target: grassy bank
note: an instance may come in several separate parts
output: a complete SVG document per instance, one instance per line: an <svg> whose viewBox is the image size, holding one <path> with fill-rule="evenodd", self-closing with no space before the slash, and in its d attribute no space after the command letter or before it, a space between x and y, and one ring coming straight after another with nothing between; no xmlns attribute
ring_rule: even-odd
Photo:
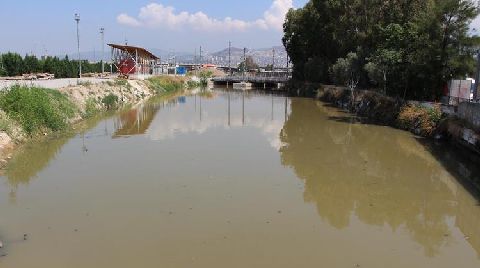
<svg viewBox="0 0 480 268"><path fill-rule="evenodd" d="M22 128L26 134L33 135L39 132L64 130L67 127L69 120L73 118L77 111L77 106L63 94L55 90L32 87L14 86L8 90L0 93L0 107L10 119L16 121ZM6 125L14 123L11 121L5 120Z"/></svg>
<svg viewBox="0 0 480 268"><path fill-rule="evenodd" d="M159 76L143 81L117 79L97 84L81 84L57 90L36 87L14 86L0 93L0 160L7 158L6 148L12 148L16 145L25 143L38 137L61 132L70 128L72 124L108 111L113 111L142 101L152 97L171 94L187 88L190 84L188 78L164 76Z"/></svg>
<svg viewBox="0 0 480 268"><path fill-rule="evenodd" d="M187 79L183 77L165 76L156 76L158 77L154 77L147 79L147 80L150 86L156 93L157 94L167 93L177 91L186 88L188 81Z"/></svg>

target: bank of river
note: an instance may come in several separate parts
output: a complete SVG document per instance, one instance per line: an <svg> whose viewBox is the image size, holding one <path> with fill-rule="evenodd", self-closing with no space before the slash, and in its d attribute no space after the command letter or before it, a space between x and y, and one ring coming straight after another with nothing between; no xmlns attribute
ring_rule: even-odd
<svg viewBox="0 0 480 268"><path fill-rule="evenodd" d="M60 130L69 130L74 125L86 119L97 115L108 110L123 109L127 106L138 104L154 96L162 95L188 88L190 84L187 79L179 77L161 76L143 80L133 80L113 79L102 81L78 80L77 84L59 88L54 90L20 84L14 85L2 92L0 102L10 101L10 104L1 104L11 110L0 110L0 168L5 166L13 153L19 146L28 142L41 142L43 136L59 135ZM66 126L58 129L50 129L51 124L56 126L60 124ZM8 95L6 90L11 90L16 92ZM34 130L29 130L25 128L30 126ZM55 83L55 79L47 82ZM64 96L58 96L57 92L59 92ZM36 112L28 112L34 108Z"/></svg>
<svg viewBox="0 0 480 268"><path fill-rule="evenodd" d="M312 99L290 98L258 92L243 92L216 90L150 102L92 124L84 133L35 144L14 156L4 177L0 177L0 238L6 246L0 252L8 255L0 259L0 267L37 267L41 268L80 267L390 267L480 267L480 208L475 193L467 182L479 177L478 167L454 151L419 139L407 132L381 126L358 124L349 114Z"/></svg>

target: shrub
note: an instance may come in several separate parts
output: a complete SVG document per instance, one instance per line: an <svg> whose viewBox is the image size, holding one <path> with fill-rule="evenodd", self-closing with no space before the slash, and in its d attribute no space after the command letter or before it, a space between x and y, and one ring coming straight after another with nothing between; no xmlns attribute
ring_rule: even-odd
<svg viewBox="0 0 480 268"><path fill-rule="evenodd" d="M200 72L199 77L200 75L200 85L204 87L206 87L208 84L208 79L213 76L213 72L209 70L205 71Z"/></svg>
<svg viewBox="0 0 480 268"><path fill-rule="evenodd" d="M77 85L82 86L88 87L92 86L92 82L88 81L77 81Z"/></svg>
<svg viewBox="0 0 480 268"><path fill-rule="evenodd" d="M397 120L400 127L405 129L410 130L419 135L428 137L432 136L434 131L439 123L441 118L441 111L439 106L437 105L432 108L425 107L418 105L407 105L402 107Z"/></svg>
<svg viewBox="0 0 480 268"><path fill-rule="evenodd" d="M14 86L0 94L0 108L11 118L19 122L26 133L31 134L39 131L43 128L49 129L54 131L64 129L67 125L67 121L75 115L76 108L74 104L63 94L55 90L41 88L18 86Z"/></svg>
<svg viewBox="0 0 480 268"><path fill-rule="evenodd" d="M118 103L118 96L114 95L115 94L111 93L110 94L104 97L103 96L102 102L108 110L115 109Z"/></svg>
<svg viewBox="0 0 480 268"><path fill-rule="evenodd" d="M151 86L156 92L158 95L158 93L167 92L172 92L183 89L185 84L185 83L184 79L179 77L163 76L157 76L155 77L149 78L148 80Z"/></svg>
<svg viewBox="0 0 480 268"><path fill-rule="evenodd" d="M122 79L118 78L117 80L116 78L114 84L117 86L125 86L129 83L128 82L126 79Z"/></svg>
<svg viewBox="0 0 480 268"><path fill-rule="evenodd" d="M97 101L93 98L89 98L86 100L85 107L85 112L84 117L89 118L87 117L91 117L95 115L99 112L99 110L97 106Z"/></svg>

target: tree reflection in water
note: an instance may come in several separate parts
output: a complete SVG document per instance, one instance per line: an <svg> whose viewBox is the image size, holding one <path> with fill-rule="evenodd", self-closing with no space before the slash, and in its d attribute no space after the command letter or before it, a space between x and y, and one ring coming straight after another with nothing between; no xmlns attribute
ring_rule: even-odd
<svg viewBox="0 0 480 268"><path fill-rule="evenodd" d="M426 255L432 257L439 253L440 248L451 242L452 222L458 223L468 219L475 228L460 228L465 235L480 237L480 208L473 206L469 194L455 182L455 178L443 167L427 149L408 133L381 126L356 124L348 114L320 103L302 99L293 99L291 103L292 112L281 133L281 140L284 145L280 150L283 164L292 168L296 175L305 182L304 202L315 203L319 216L337 229L344 229L350 226L354 216L366 224L383 227L388 227L395 231L405 228L414 240L423 246ZM479 237L469 241L480 255Z"/></svg>

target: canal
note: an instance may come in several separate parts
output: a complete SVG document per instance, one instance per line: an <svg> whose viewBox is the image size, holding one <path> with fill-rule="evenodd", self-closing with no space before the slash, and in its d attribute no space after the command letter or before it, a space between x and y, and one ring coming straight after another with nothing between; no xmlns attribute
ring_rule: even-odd
<svg viewBox="0 0 480 268"><path fill-rule="evenodd" d="M474 162L458 154L455 149L426 142L406 132L382 126L360 124L348 114L311 99L291 98L271 93L218 90L157 100L101 120L93 120L85 131L26 146L16 154L0 179L0 239L4 245L0 252L0 268L46 268L217 267L433 267L480 267L480 209L478 196L469 183L479 179L480 173Z"/></svg>

